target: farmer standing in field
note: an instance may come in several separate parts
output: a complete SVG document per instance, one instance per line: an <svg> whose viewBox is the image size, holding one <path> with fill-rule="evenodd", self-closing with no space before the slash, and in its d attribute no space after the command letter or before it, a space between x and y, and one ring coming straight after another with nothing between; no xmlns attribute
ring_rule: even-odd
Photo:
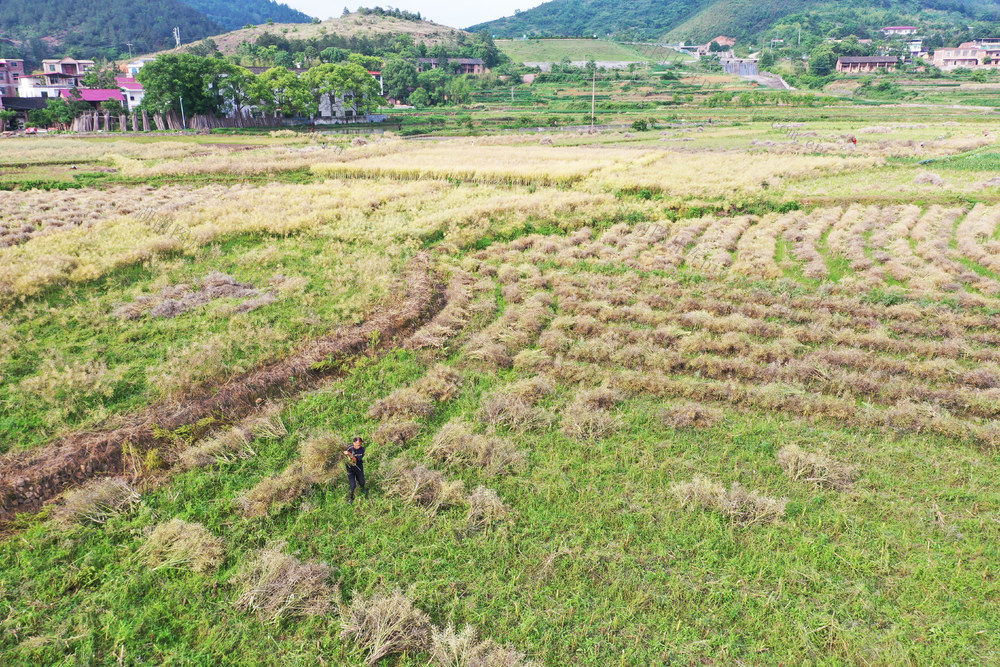
<svg viewBox="0 0 1000 667"><path fill-rule="evenodd" d="M355 494L356 487L360 486L362 491L365 492L365 482L363 466L363 458L365 453L365 449L362 438L356 436L353 441L352 445L343 452L346 458L345 465L350 489L349 502L353 502Z"/></svg>

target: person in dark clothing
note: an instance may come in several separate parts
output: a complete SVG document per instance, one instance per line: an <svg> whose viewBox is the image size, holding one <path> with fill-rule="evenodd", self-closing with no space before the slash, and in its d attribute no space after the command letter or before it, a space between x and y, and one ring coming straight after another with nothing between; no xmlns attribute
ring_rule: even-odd
<svg viewBox="0 0 1000 667"><path fill-rule="evenodd" d="M350 487L349 502L353 502L356 488L359 486L364 493L365 489L365 482L363 464L363 460L365 453L365 448L361 437L355 437L351 446L343 452L346 456L345 467Z"/></svg>

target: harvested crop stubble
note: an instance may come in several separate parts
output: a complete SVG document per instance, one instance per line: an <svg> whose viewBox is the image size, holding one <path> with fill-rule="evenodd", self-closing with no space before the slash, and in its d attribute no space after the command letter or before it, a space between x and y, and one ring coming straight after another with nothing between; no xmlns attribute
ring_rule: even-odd
<svg viewBox="0 0 1000 667"><path fill-rule="evenodd" d="M482 401L477 415L477 419L488 426L505 428L518 432L523 432L545 428L551 425L554 419L552 414L541 408L537 408L529 401L519 396L508 394L499 390L486 395Z"/></svg>
<svg viewBox="0 0 1000 667"><path fill-rule="evenodd" d="M187 522L176 518L155 527L139 553L148 565L154 569L186 567L195 572L202 573L216 569L225 559L225 543L223 539L215 536L200 524Z"/></svg>
<svg viewBox="0 0 1000 667"><path fill-rule="evenodd" d="M121 306L115 311L116 316L125 319L138 319L146 314L154 318L172 318L218 299L228 298L247 299L254 297L264 297L245 302L236 308L236 312L247 312L271 302L277 297L271 292L263 294L251 284L238 282L230 276L217 271L211 273L203 279L197 287L184 284L173 285L163 288L158 294L138 297L132 302Z"/></svg>
<svg viewBox="0 0 1000 667"><path fill-rule="evenodd" d="M254 612L261 620L277 623L283 618L290 617L319 615L328 612L339 588L329 584L330 568L324 563L303 562L283 552L286 544L280 543L259 551L237 576L236 583L240 591L236 606L244 610Z"/></svg>
<svg viewBox="0 0 1000 667"><path fill-rule="evenodd" d="M616 431L620 423L618 416L610 411L620 399L619 394L613 390L605 388L579 392L575 399L561 413L560 431L566 436L580 442L589 442L607 437Z"/></svg>
<svg viewBox="0 0 1000 667"><path fill-rule="evenodd" d="M522 450L509 441L494 435L475 434L472 426L460 418L456 418L446 423L435 436L427 451L428 456L443 463L457 464L481 470L487 477L521 470L526 463L526 455Z"/></svg>
<svg viewBox="0 0 1000 667"><path fill-rule="evenodd" d="M739 483L735 482L727 492L723 486L697 474L691 482L672 485L672 491L680 502L682 507L718 511L739 527L767 523L776 523L784 516L787 500L770 498L744 489Z"/></svg>
<svg viewBox="0 0 1000 667"><path fill-rule="evenodd" d="M496 492L483 486L478 486L467 499L469 506L466 516L466 524L472 528L481 529L506 520L510 517L510 511L506 504L500 499Z"/></svg>
<svg viewBox="0 0 1000 667"><path fill-rule="evenodd" d="M431 641L430 652L432 663L441 667L541 667L536 663L528 661L524 654L511 647L500 646L490 639L480 641L478 630L473 626L467 625L458 633L452 624L444 628L433 627L431 631Z"/></svg>
<svg viewBox="0 0 1000 667"><path fill-rule="evenodd" d="M125 511L140 500L140 494L128 483L124 479L107 477L91 480L82 486L67 492L63 501L52 514L55 520L64 524L89 522L103 525L112 517Z"/></svg>
<svg viewBox="0 0 1000 667"><path fill-rule="evenodd" d="M399 498L405 502L420 505L436 513L440 508L465 504L464 483L460 480L448 481L441 472L431 470L422 465L413 462L404 456L393 460L389 465L385 481L388 495Z"/></svg>
<svg viewBox="0 0 1000 667"><path fill-rule="evenodd" d="M426 614L414 606L411 600L397 589L390 593L376 593L368 597L356 595L348 606L340 609L341 637L350 641L361 649L367 652L365 664L374 665L385 656L402 653L419 653L429 649L431 625Z"/></svg>
<svg viewBox="0 0 1000 667"><path fill-rule="evenodd" d="M828 456L820 453L803 451L797 444L785 445L778 453L777 458L778 462L788 475L796 480L810 482L816 486L838 490L844 490L852 486L855 476L855 470L851 467Z"/></svg>
<svg viewBox="0 0 1000 667"><path fill-rule="evenodd" d="M283 508L300 496L313 485L330 482L334 476L341 449L337 436L333 434L318 434L305 439L299 447L300 455L299 460L289 465L278 475L264 478L251 489L235 500L245 516L262 516L271 511Z"/></svg>
<svg viewBox="0 0 1000 667"><path fill-rule="evenodd" d="M674 428L700 429L712 427L723 420L724 414L721 410L713 406L690 402L685 402L662 409L661 418L665 425Z"/></svg>
<svg viewBox="0 0 1000 667"><path fill-rule="evenodd" d="M393 304L361 324L336 330L324 337L309 343L295 354L237 377L213 390L193 393L179 405L172 401L163 401L134 416L127 418L122 426L111 430L71 434L52 445L38 450L0 458L0 521L10 520L16 513L37 510L41 504L78 480L102 472L121 472L124 467L122 452L123 442L155 442L154 425L169 432L219 413L237 420L251 414L266 399L284 393L304 391L329 373L329 362L372 352L373 332L379 333L380 347L395 344L423 324L443 306L435 275L428 270L426 255L418 254L411 263L412 267L398 286Z"/></svg>
<svg viewBox="0 0 1000 667"><path fill-rule="evenodd" d="M380 424L374 433L373 438L376 443L382 445L391 445L401 446L414 439L418 434L420 430L420 424L415 421L407 419L391 419Z"/></svg>

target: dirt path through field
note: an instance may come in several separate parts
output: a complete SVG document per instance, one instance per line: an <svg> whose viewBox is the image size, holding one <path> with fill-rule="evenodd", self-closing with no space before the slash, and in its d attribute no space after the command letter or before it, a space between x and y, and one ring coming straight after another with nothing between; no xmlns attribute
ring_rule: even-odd
<svg viewBox="0 0 1000 667"><path fill-rule="evenodd" d="M361 354L391 349L444 307L444 291L430 265L430 258L424 254L416 257L398 289L399 299L387 299L392 308L379 311L365 323L341 329L308 344L293 355L231 379L217 388L197 390L178 401L162 401L131 417L116 429L72 434L48 446L35 450L13 453L0 459L0 529L19 513L36 511L67 488L97 475L122 473L124 468L123 445L128 442L143 452L158 442L153 427L171 431L209 417L235 421L248 415L270 398L299 393L315 386L320 380L337 372L338 362Z"/></svg>

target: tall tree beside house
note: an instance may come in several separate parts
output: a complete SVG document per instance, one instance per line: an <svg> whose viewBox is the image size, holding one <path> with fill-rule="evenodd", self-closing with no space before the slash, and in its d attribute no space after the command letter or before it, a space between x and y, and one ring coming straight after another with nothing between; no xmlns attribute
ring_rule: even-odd
<svg viewBox="0 0 1000 667"><path fill-rule="evenodd" d="M382 70L382 76L386 96L396 100L406 100L412 90L416 89L418 72L416 68L411 62L398 58L392 58L387 61Z"/></svg>
<svg viewBox="0 0 1000 667"><path fill-rule="evenodd" d="M347 62L359 65L367 71L380 71L384 63L382 58L373 56L368 56L358 53L351 53L348 57Z"/></svg>
<svg viewBox="0 0 1000 667"><path fill-rule="evenodd" d="M0 130L7 130L10 125L17 117L17 112L10 110L0 110Z"/></svg>
<svg viewBox="0 0 1000 667"><path fill-rule="evenodd" d="M328 64L313 68L302 76L313 96L318 108L320 98L326 95L347 100L362 114L376 110L379 104L383 103L378 83L368 72L367 68L355 63Z"/></svg>
<svg viewBox="0 0 1000 667"><path fill-rule="evenodd" d="M228 68L235 67L223 59L206 58L188 54L169 54L161 56L141 69L136 77L145 89L143 106L155 112L180 111L182 97L184 110L188 115L220 113L225 110L226 101L219 91L220 81L225 78Z"/></svg>
<svg viewBox="0 0 1000 667"><path fill-rule="evenodd" d="M486 67L493 68L500 62L501 54L492 37L488 30L484 29L475 35L473 42L473 56L484 61Z"/></svg>
<svg viewBox="0 0 1000 667"><path fill-rule="evenodd" d="M250 70L227 61L217 65L217 76L214 81L215 89L220 99L220 110L225 112L232 111L239 115L248 107L256 104L259 100L258 93L257 78Z"/></svg>
<svg viewBox="0 0 1000 667"><path fill-rule="evenodd" d="M112 89L118 87L115 77L122 75L116 64L112 62L106 61L99 63L84 75L81 81L81 85L86 88L99 89Z"/></svg>
<svg viewBox="0 0 1000 667"><path fill-rule="evenodd" d="M255 95L260 101L261 108L268 114L280 114L285 116L308 115L315 115L318 109L318 104L305 81L284 67L275 67L264 72L257 77L255 87Z"/></svg>

